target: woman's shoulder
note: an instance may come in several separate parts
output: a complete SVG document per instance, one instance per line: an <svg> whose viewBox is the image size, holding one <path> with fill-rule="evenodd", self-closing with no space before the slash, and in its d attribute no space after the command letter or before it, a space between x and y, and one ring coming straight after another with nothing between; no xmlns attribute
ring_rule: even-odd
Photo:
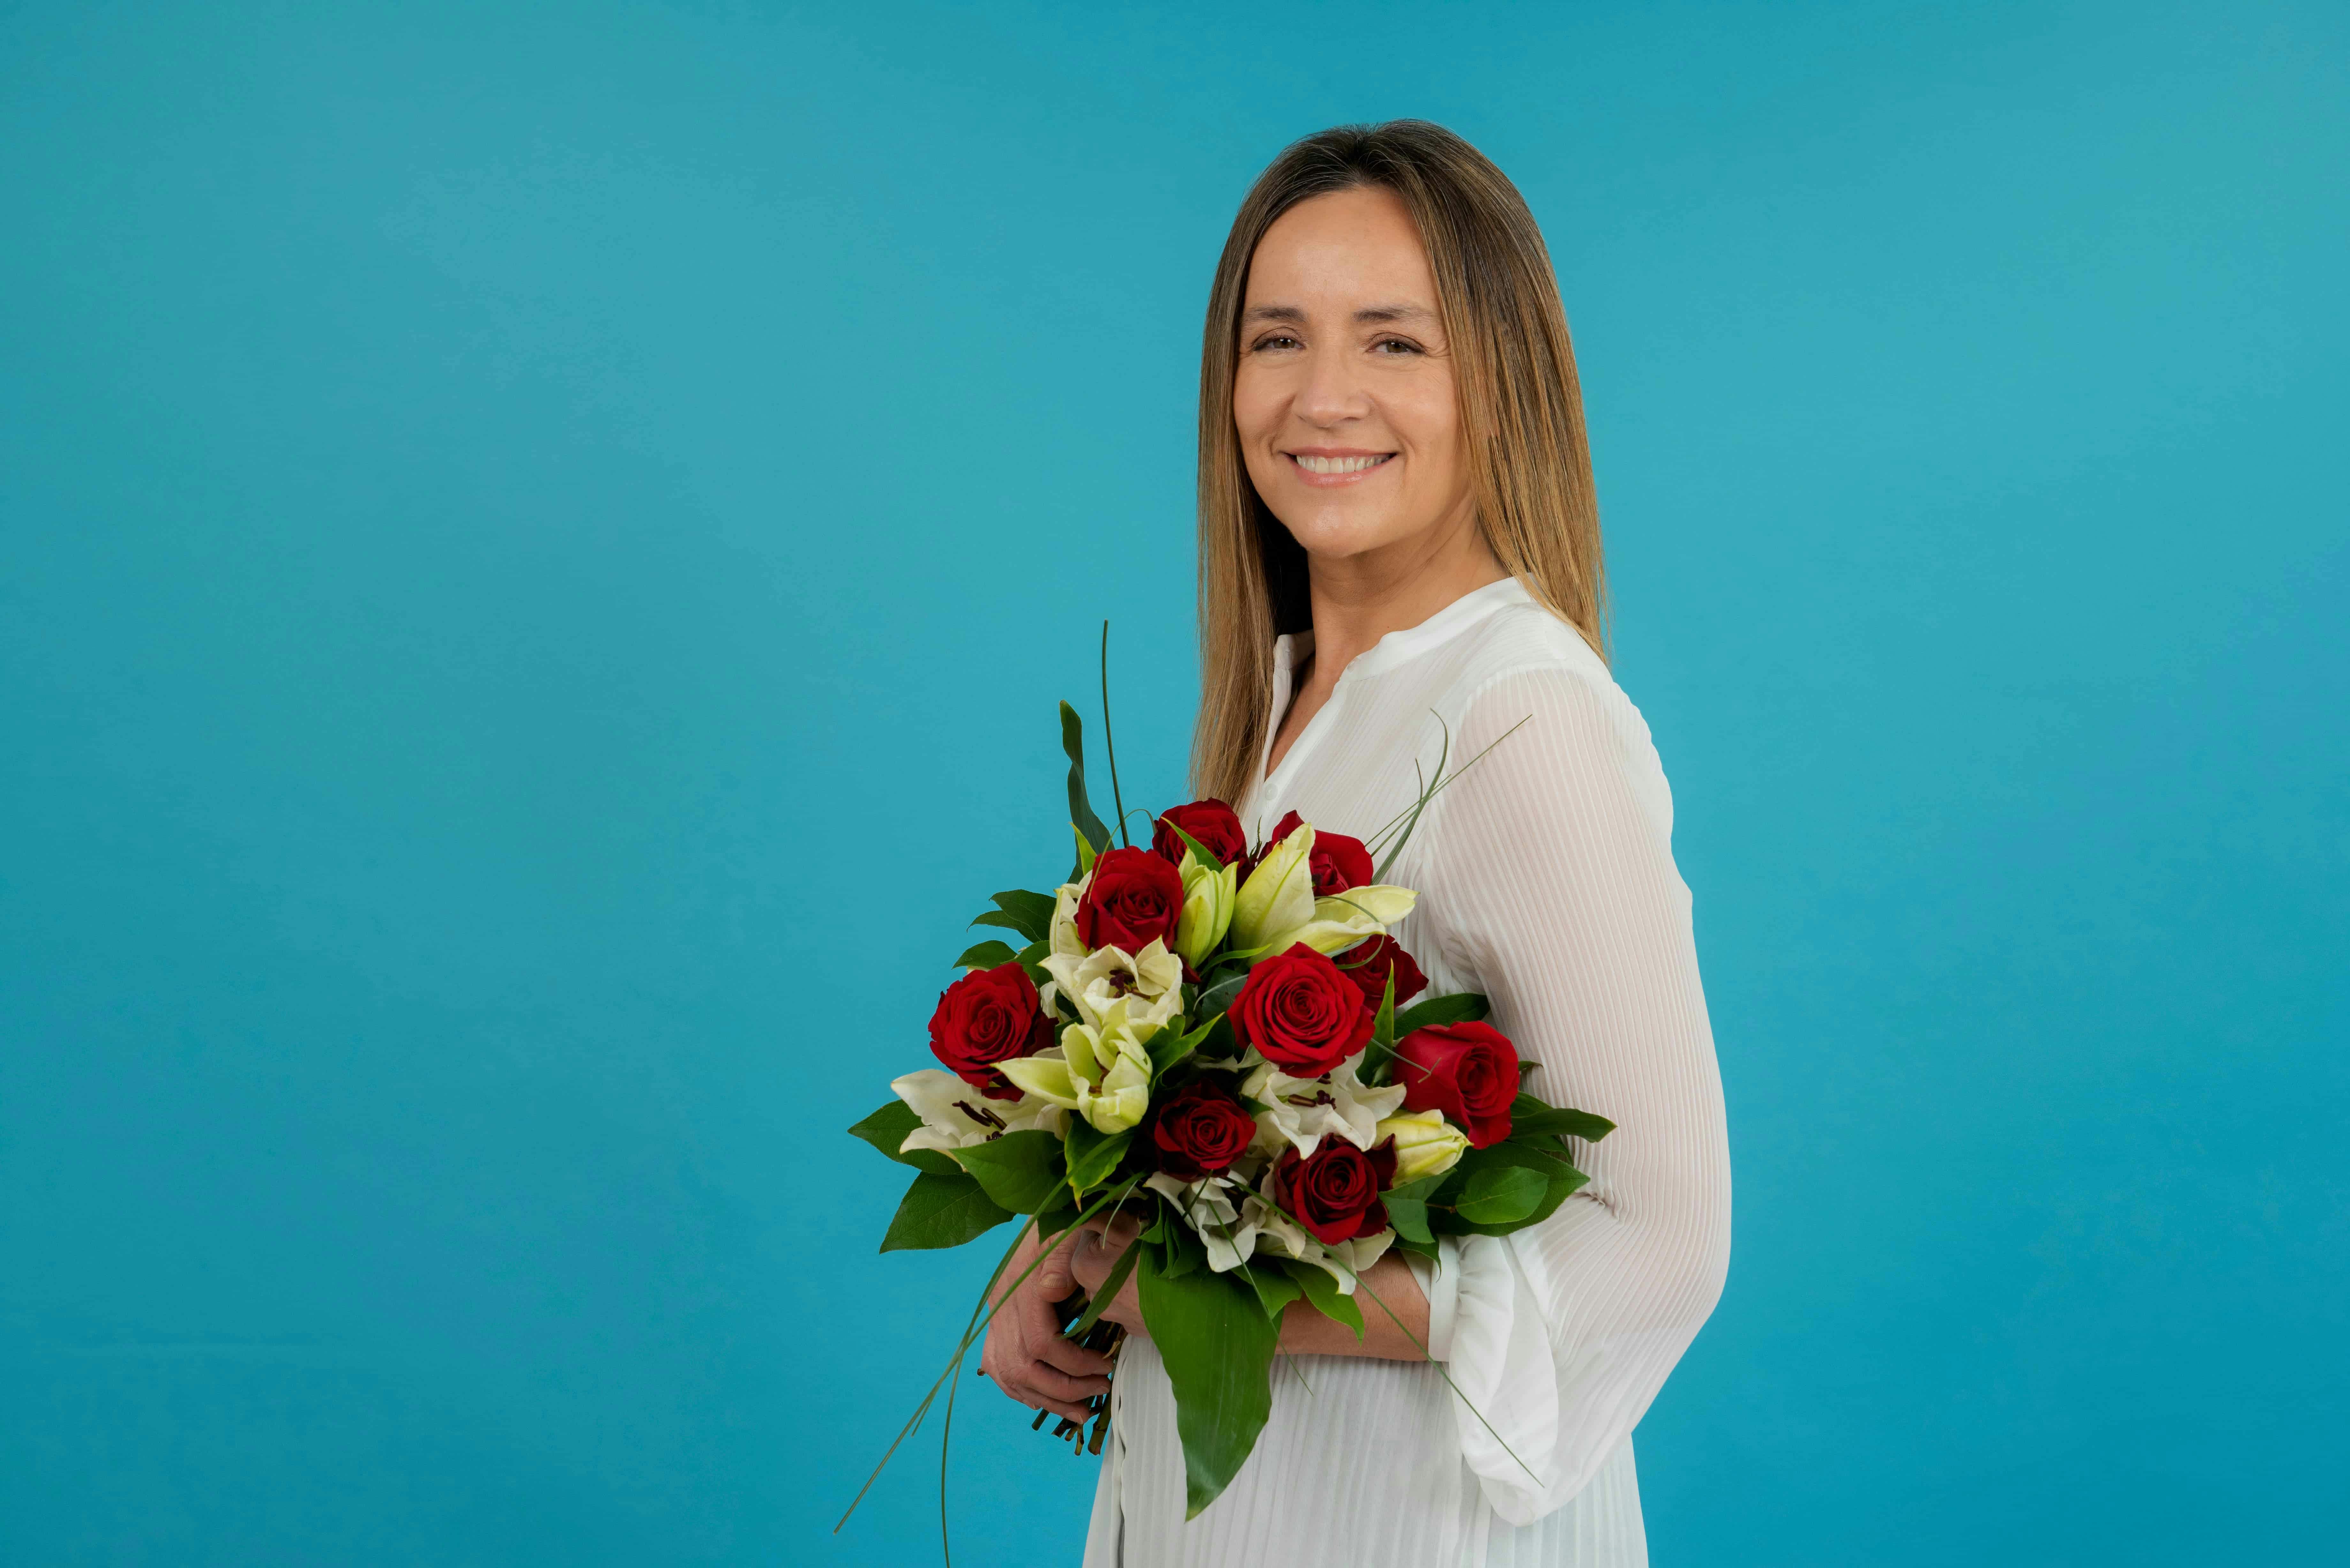
<svg viewBox="0 0 2350 1568"><path fill-rule="evenodd" d="M1604 660L1575 628L1522 589L1487 617L1465 638L1452 683L1456 700L1466 705L1504 681L1555 690L1562 698L1628 703Z"/></svg>
<svg viewBox="0 0 2350 1568"><path fill-rule="evenodd" d="M1526 722L1545 739L1534 749L1555 760L1565 758L1623 770L1669 832L1669 794L1648 725L1638 707L1617 684L1607 664L1574 627L1525 592L1486 618L1469 640L1449 702L1453 722L1470 744Z"/></svg>

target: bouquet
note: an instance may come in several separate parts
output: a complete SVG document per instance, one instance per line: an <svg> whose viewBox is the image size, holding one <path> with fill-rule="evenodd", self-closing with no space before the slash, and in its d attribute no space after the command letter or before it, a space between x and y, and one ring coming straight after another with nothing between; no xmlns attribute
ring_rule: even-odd
<svg viewBox="0 0 2350 1568"><path fill-rule="evenodd" d="M964 951L929 1024L935 1066L896 1078L894 1099L849 1131L917 1172L880 1244L885 1250L956 1247L1019 1215L1039 1238L1120 1212L1141 1226L1089 1306L1065 1308L1066 1333L1098 1348L1117 1333L1096 1318L1130 1277L1176 1400L1191 1517L1217 1498L1245 1461L1270 1411L1270 1369L1284 1311L1299 1302L1363 1334L1366 1270L1391 1249L1433 1256L1440 1234L1504 1234L1544 1220L1585 1182L1564 1139L1603 1137L1614 1125L1599 1116L1552 1106L1521 1086L1530 1072L1476 994L1425 995L1426 977L1389 933L1417 896L1382 879L1433 794L1449 781L1441 764L1413 806L1367 843L1286 815L1256 845L1224 802L1198 800L1156 815L1146 845L1118 841L1088 804L1079 717L1061 705L1076 866L1053 891L1002 891L973 922L1019 938L984 940ZM940 1384L952 1384L1005 1265L1000 1263ZM1065 1419L1060 1433L1097 1452L1109 1413L1106 1397L1093 1401L1093 1439Z"/></svg>

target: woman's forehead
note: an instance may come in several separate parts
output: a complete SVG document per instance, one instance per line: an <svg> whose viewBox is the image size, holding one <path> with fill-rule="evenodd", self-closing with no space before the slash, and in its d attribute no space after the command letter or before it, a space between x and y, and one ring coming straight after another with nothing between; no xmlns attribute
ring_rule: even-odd
<svg viewBox="0 0 2350 1568"><path fill-rule="evenodd" d="M1244 304L1248 313L1341 309L1390 321L1433 310L1432 279L1418 230L1400 199L1385 189L1360 188L1312 198L1289 209L1269 227L1253 256Z"/></svg>

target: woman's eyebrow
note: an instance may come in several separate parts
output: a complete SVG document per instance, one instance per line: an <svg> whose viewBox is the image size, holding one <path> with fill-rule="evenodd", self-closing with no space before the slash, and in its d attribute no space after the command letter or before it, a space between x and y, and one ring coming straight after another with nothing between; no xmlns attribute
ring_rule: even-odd
<svg viewBox="0 0 2350 1568"><path fill-rule="evenodd" d="M1358 323L1384 323L1406 320L1434 319L1434 313L1422 306L1407 304L1388 304L1363 307L1353 312L1352 319ZM1306 314L1295 306L1269 304L1251 306L1243 314L1243 323L1269 321L1304 325Z"/></svg>

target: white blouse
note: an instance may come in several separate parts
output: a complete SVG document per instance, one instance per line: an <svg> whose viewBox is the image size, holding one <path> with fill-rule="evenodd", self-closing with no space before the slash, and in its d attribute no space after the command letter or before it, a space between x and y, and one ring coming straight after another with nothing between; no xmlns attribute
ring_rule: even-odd
<svg viewBox="0 0 2350 1568"><path fill-rule="evenodd" d="M1573 1146L1591 1182L1545 1221L1506 1238L1444 1239L1437 1264L1415 1263L1430 1303L1430 1347L1481 1421L1430 1365L1350 1357L1276 1358L1272 1413L1250 1459L1218 1501L1187 1523L1182 1459L1169 1379L1147 1339L1129 1340L1114 1382L1114 1415L1084 1561L1088 1568L1631 1568L1648 1560L1629 1435L1718 1299L1729 1260L1730 1184L1723 1101L1693 946L1690 897L1670 858L1670 795L1643 720L1581 638L1508 578L1465 596L1417 627L1388 635L1345 669L1331 699L1241 806L1254 838L1292 808L1318 827L1367 838L1412 801L1450 730L1450 767L1494 748L1436 798L1387 880L1419 890L1419 906L1394 932L1430 978L1430 995L1472 989L1492 998L1492 1020L1538 1068L1528 1086L1545 1100L1605 1115L1619 1126L1602 1144ZM1284 713L1311 633L1280 639L1273 712Z"/></svg>

